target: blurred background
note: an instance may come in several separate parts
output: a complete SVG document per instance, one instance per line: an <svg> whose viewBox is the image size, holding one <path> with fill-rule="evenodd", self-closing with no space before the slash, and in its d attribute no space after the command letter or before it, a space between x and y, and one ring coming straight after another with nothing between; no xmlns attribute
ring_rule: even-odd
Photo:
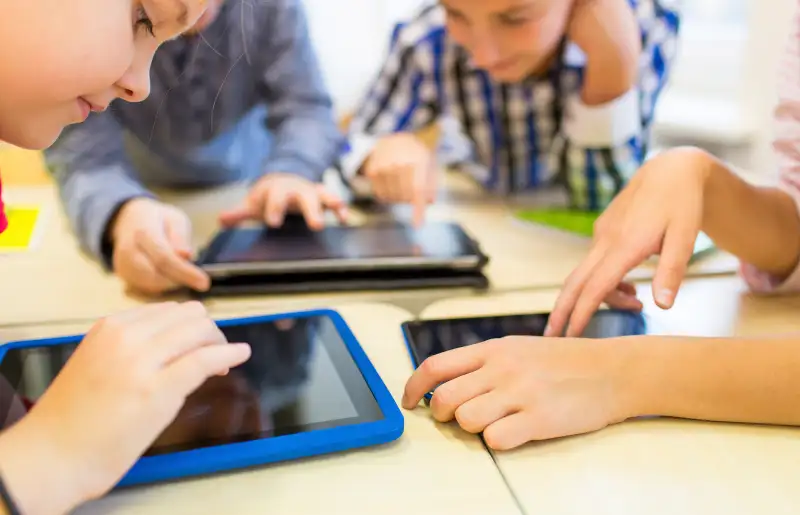
<svg viewBox="0 0 800 515"><path fill-rule="evenodd" d="M797 0L663 0L679 5L684 15L677 61L670 83L659 104L654 131L654 150L680 144L690 144L703 147L736 166L753 180L771 182L775 177L774 159L771 148L772 130L771 116L775 101L777 64L787 40ZM413 14L425 0L302 0L306 5L311 33L340 117L345 121L374 77L387 51L390 33L395 24ZM22 152L6 147L0 150L0 166L5 176L21 174L26 176L13 178L17 182L34 182L41 179L29 177L31 170L42 170L38 153Z"/></svg>
<svg viewBox="0 0 800 515"><path fill-rule="evenodd" d="M771 146L772 130L771 117L775 99L775 78L778 59L787 39L797 0L668 0L680 4L683 15L682 35L678 59L670 85L662 97L654 130L655 148L683 144L702 146L760 180L770 181L775 174ZM387 49L390 32L395 23L412 14L425 0L304 0L308 10L312 34L340 115L345 118L360 99L373 77Z"/></svg>

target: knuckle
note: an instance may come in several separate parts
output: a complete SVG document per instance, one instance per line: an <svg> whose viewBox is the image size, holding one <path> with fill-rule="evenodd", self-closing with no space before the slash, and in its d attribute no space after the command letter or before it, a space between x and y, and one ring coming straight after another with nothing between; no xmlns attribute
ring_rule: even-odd
<svg viewBox="0 0 800 515"><path fill-rule="evenodd" d="M165 292L169 286L167 282L161 278L148 275L148 276L135 282L131 280L131 282L136 284L136 289L148 295L156 295Z"/></svg>
<svg viewBox="0 0 800 515"><path fill-rule="evenodd" d="M188 315L203 318L208 318L208 314L206 306L202 302L195 300L191 301L185 302L180 305L180 306L183 311Z"/></svg>
<svg viewBox="0 0 800 515"><path fill-rule="evenodd" d="M145 241L149 238L148 231L143 227L134 227L131 232L133 241L140 243Z"/></svg>
<svg viewBox="0 0 800 515"><path fill-rule="evenodd" d="M456 407L456 398L457 394L454 389L448 382L436 388L431 399L431 407L436 411L453 411Z"/></svg>
<svg viewBox="0 0 800 515"><path fill-rule="evenodd" d="M151 257L151 261L157 268L162 269L168 266L170 262L168 257L165 253L159 252L152 256Z"/></svg>
<svg viewBox="0 0 800 515"><path fill-rule="evenodd" d="M470 433L479 433L483 428L473 412L466 407L466 405L463 405L455 410L455 418L461 428Z"/></svg>
<svg viewBox="0 0 800 515"><path fill-rule="evenodd" d="M431 356L423 361L419 368L420 373L424 376L438 376L443 367L441 358L440 360L438 356Z"/></svg>
<svg viewBox="0 0 800 515"><path fill-rule="evenodd" d="M115 334L121 332L123 325L119 318L115 316L109 316L101 319L95 323L94 328L98 332Z"/></svg>

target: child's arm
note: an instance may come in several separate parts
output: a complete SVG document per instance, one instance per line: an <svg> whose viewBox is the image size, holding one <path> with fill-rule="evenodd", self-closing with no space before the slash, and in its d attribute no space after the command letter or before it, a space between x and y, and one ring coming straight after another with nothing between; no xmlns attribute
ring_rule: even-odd
<svg viewBox="0 0 800 515"><path fill-rule="evenodd" d="M736 175L718 160L708 156L708 175L704 192L702 228L718 247L738 257L748 265L746 277L755 279L755 270L769 275L774 283L784 281L795 270L800 259L800 217L795 199L799 192L795 191L795 198L788 192L778 188L759 187L748 183Z"/></svg>
<svg viewBox="0 0 800 515"><path fill-rule="evenodd" d="M263 167L263 173L278 172L296 174L314 182L320 181L324 172L334 164L342 144L342 137L335 120L332 99L325 84L309 34L305 12L299 0L280 0L256 9L263 9L265 22L257 26L263 33L263 43L260 48L250 50L257 61L264 63L261 88L267 107L267 124L275 144Z"/></svg>
<svg viewBox="0 0 800 515"><path fill-rule="evenodd" d="M103 247L104 235L109 222L124 203L133 198L153 196L132 174L132 166L127 159L123 145L122 129L110 112L92 113L86 122L66 128L59 139L44 154L47 165L57 182L65 211L82 247L110 267L111 256Z"/></svg>
<svg viewBox="0 0 800 515"><path fill-rule="evenodd" d="M585 54L586 62L580 71L583 79L581 90L566 93L561 134L554 147L553 166L562 174L574 207L593 211L602 209L616 196L645 158L647 141L658 96L667 81L678 35L679 17L677 12L661 5L661 0L637 0L633 11L626 1L621 3L616 0L596 0L582 6L574 16L569 37ZM636 33L642 37L635 44L630 39L630 17L635 15ZM637 64L631 74L631 61ZM565 62L569 73L572 62Z"/></svg>
<svg viewBox="0 0 800 515"><path fill-rule="evenodd" d="M751 287L759 291L785 290L800 290L800 213L797 209L800 205L800 50L800 13L796 13L794 24L783 55L778 76L778 103L774 112L776 140L774 144L780 176L779 188L756 188L739 181L736 188L731 180L722 172L712 175L706 201L710 209L719 204L719 209L707 214L709 229L716 232L721 244L744 261L743 272ZM734 219L741 219L738 228L712 213L721 211L726 202L749 202L750 220L738 211Z"/></svg>
<svg viewBox="0 0 800 515"><path fill-rule="evenodd" d="M587 56L587 61L581 96L581 100L588 105L597 105L609 102L623 95L636 85L642 48L639 23L629 0L576 0L568 31L569 38L577 44Z"/></svg>

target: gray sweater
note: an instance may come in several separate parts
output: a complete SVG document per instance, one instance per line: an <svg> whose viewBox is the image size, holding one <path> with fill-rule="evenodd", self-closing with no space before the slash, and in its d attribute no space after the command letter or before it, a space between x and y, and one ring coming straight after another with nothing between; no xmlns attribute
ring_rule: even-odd
<svg viewBox="0 0 800 515"><path fill-rule="evenodd" d="M262 0L258 2L231 1L225 3L216 21L199 36L179 38L164 44L155 54L151 74L151 93L148 99L135 105L116 101L107 112L91 114L86 123L69 127L45 154L49 168L55 176L68 217L85 251L108 262L108 249L104 248L104 233L111 218L127 199L151 195L146 186L169 188L201 188L242 180L252 181L269 172L288 172L318 181L337 158L343 141L335 121L332 101L322 77L308 32L301 0Z"/></svg>

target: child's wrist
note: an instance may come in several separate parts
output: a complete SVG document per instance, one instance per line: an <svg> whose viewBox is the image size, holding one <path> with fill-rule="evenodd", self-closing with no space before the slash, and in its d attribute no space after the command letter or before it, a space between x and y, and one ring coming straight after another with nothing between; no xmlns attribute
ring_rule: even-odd
<svg viewBox="0 0 800 515"><path fill-rule="evenodd" d="M29 414L0 437L0 471L9 494L22 514L51 514L68 513L90 498L79 487L79 469L70 456L71 452L59 447L56 441L32 421Z"/></svg>

